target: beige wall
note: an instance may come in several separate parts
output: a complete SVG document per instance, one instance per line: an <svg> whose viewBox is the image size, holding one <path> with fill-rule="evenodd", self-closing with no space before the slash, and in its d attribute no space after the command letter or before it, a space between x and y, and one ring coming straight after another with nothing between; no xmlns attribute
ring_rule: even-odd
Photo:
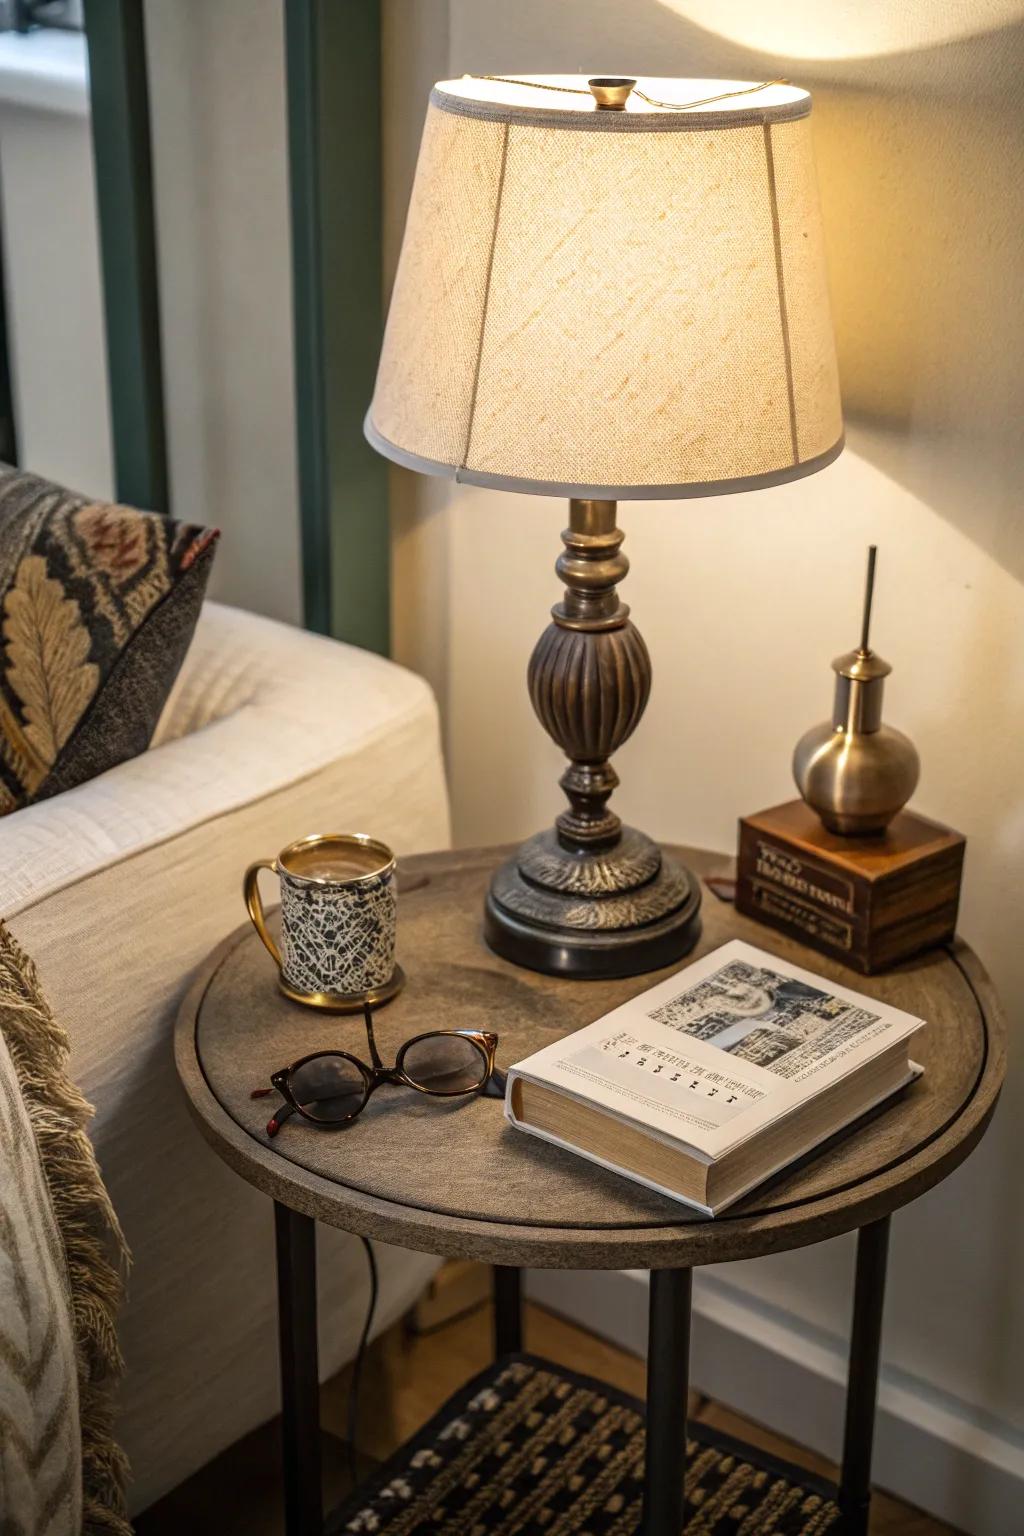
<svg viewBox="0 0 1024 1536"><path fill-rule="evenodd" d="M814 91L816 140L849 434L848 451L825 473L786 488L702 502L622 505L631 569L625 593L653 654L656 680L646 720L619 757L619 811L660 837L729 849L737 816L790 796L789 757L798 734L830 711L830 657L854 644L866 543L881 545L874 640L896 669L888 687L888 717L917 741L924 766L916 807L963 830L970 840L961 929L990 965L1014 1019L1024 1003L1021 880L1024 864L1024 546L1020 383L1024 180L1020 77L1024 5L882 0L860 7L829 0L700 1L508 0L389 0L386 56L389 254L393 262L429 80L447 73L562 70L790 77ZM430 675L444 703L457 838L466 843L518 838L550 819L558 806L558 754L533 719L523 685L527 657L557 590L552 569L566 510L553 500L458 488L395 471L397 656ZM1019 1171L1024 1153L1024 1076L1017 1071L987 1143L952 1180L902 1215L895 1227L885 1360L972 1420L1012 1437L1024 1429L1024 1243ZM846 1329L850 1249L846 1243L736 1269L729 1282L837 1335Z"/></svg>

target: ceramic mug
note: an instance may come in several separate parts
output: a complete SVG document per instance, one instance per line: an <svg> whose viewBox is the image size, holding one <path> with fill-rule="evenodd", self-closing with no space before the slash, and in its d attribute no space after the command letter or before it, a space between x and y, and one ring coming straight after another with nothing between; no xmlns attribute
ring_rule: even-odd
<svg viewBox="0 0 1024 1536"><path fill-rule="evenodd" d="M364 834L317 834L289 844L274 860L260 859L248 868L244 881L245 906L261 940L277 964L281 991L298 1002L339 1012L358 1010L365 1001L380 1005L398 992L405 977L395 964L396 914L395 858L388 846ZM267 928L258 886L259 872L267 868L279 877L281 903L280 948Z"/></svg>

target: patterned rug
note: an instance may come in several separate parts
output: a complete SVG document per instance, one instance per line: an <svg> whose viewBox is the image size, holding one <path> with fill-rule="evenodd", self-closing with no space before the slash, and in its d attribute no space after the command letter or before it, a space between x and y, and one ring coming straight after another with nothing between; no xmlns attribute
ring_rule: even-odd
<svg viewBox="0 0 1024 1536"><path fill-rule="evenodd" d="M639 1401L600 1382L530 1356L516 1355L500 1360L450 1399L416 1437L404 1445L368 1482L357 1489L327 1524L330 1536L497 1536L634 1536L640 1525L644 1442L643 1406ZM840 1516L829 1484L695 1422L691 1431L686 1487L687 1536L838 1536Z"/></svg>

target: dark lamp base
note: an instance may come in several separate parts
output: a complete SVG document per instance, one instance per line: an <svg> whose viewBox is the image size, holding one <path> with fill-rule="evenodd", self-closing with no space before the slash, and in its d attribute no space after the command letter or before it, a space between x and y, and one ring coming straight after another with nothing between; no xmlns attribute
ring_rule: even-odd
<svg viewBox="0 0 1024 1536"><path fill-rule="evenodd" d="M663 854L648 837L626 827L617 846L585 855L564 850L550 830L529 840L495 872L485 905L484 932L488 945L504 958L538 972L581 979L603 979L638 975L670 965L686 955L699 939L700 886L694 874Z"/></svg>

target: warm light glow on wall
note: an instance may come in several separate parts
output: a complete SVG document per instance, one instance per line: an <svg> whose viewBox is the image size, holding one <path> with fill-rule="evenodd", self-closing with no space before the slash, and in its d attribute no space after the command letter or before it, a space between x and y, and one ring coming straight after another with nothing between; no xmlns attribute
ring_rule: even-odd
<svg viewBox="0 0 1024 1536"><path fill-rule="evenodd" d="M895 0L835 0L826 6L819 0L729 0L724 6L720 0L659 0L665 8L720 37L773 56L803 59L851 59L882 56L941 45L1003 28L1024 18L1024 0Z"/></svg>

